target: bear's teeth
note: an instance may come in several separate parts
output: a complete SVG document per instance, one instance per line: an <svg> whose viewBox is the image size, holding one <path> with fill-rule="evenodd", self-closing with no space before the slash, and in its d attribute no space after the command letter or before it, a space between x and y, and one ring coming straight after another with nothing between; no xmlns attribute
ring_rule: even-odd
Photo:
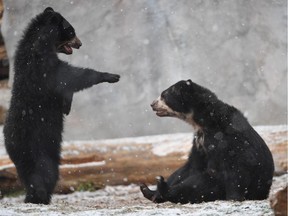
<svg viewBox="0 0 288 216"><path fill-rule="evenodd" d="M67 45L64 45L64 49L65 49L67 53L72 53L73 52L71 47Z"/></svg>

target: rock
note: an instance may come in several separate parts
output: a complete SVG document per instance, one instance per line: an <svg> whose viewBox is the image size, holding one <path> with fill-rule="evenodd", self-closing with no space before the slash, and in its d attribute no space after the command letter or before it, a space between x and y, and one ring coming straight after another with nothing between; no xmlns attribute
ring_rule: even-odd
<svg viewBox="0 0 288 216"><path fill-rule="evenodd" d="M269 200L270 200L270 204L276 216L287 216L287 191L288 183L287 181L288 175L284 175L277 179L273 182L273 185L277 185L277 187L271 190Z"/></svg>

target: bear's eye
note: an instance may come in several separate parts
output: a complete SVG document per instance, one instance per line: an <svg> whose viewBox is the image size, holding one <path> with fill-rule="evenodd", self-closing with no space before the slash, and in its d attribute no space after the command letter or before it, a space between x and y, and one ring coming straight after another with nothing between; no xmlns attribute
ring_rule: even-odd
<svg viewBox="0 0 288 216"><path fill-rule="evenodd" d="M170 95L168 91L165 91L161 93L161 98L165 100L171 95L171 93Z"/></svg>

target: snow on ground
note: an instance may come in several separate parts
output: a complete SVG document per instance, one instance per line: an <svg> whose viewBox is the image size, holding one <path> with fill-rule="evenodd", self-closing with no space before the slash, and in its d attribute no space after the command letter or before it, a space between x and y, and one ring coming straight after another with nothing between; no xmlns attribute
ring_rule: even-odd
<svg viewBox="0 0 288 216"><path fill-rule="evenodd" d="M197 204L188 204L184 205L168 203L159 204L155 204L145 199L142 195L137 185L131 185L127 186L107 186L106 188L92 192L76 192L72 194L64 195L54 195L51 205L46 205L24 204L23 202L24 196L13 198L5 198L0 201L0 216L22 216L27 215L36 216L40 215L53 216L69 215L76 216L86 216L90 215L101 216L115 215L136 216L158 215L173 216L177 215L206 216L221 216L225 215L236 216L250 215L257 216L272 216L273 214L268 200L260 201L231 202L227 201L219 201Z"/></svg>
<svg viewBox="0 0 288 216"><path fill-rule="evenodd" d="M145 199L140 192L139 186L135 185L130 185L126 186L108 186L102 189L92 192L75 192L71 194L63 195L54 195L50 205L23 204L24 196L12 197L6 197L0 200L0 216L38 216L42 215L49 216L60 216L64 215L79 216L111 216L115 215L126 216L142 216L157 215L173 216L177 215L198 216L221 216L225 215L234 216L244 216L248 215L255 216L273 216L274 214L270 207L269 200L236 202L234 201L219 201L196 204L187 204L183 205L170 203L155 204ZM274 195L279 188L283 188L287 183L288 174L287 174L274 178L271 190Z"/></svg>

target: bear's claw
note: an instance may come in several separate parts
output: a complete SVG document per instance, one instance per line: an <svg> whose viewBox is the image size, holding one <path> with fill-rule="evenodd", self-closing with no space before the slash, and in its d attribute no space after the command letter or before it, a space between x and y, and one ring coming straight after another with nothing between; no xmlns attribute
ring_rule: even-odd
<svg viewBox="0 0 288 216"><path fill-rule="evenodd" d="M116 74L112 74L108 73L106 75L106 81L109 83L114 83L119 81L120 79L120 75Z"/></svg>

